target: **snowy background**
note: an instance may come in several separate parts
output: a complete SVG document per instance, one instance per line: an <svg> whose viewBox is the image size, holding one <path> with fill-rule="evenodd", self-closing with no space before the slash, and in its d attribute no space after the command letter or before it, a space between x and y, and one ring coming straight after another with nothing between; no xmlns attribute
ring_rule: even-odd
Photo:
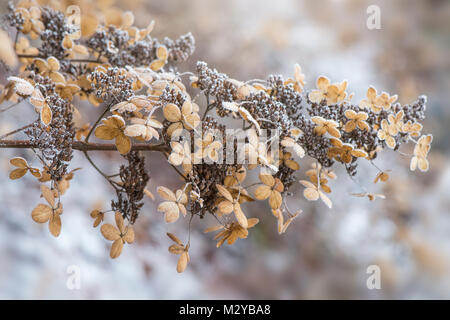
<svg viewBox="0 0 450 320"><path fill-rule="evenodd" d="M136 226L137 244L125 247L121 257L114 261L109 258L109 242L103 239L98 229L93 229L89 213L94 207L109 206L112 190L78 153L71 168L83 167L71 182L71 187L63 198L64 209L62 233L57 239L53 238L45 225L38 225L31 220L31 211L39 201L39 185L28 175L18 181L10 181L8 158L22 156L34 163L31 151L1 149L0 157L0 299L179 299L252 298L256 299L349 298L450 298L450 171L449 154L450 92L450 3L446 1L299 1L289 0L267 1L248 0L210 1L118 1L108 5L135 12L137 24L145 27L152 18L156 21L155 35L176 37L189 31L195 35L197 46L194 56L181 70L190 70L197 60L204 60L219 70L239 79L265 78L270 73L292 75L294 63L300 63L306 76L307 89L314 87L316 78L324 73L333 81L349 80L349 92L355 92L354 102L364 97L368 85L400 95L401 103L410 103L421 93L428 95L428 117L423 130L435 135L430 156L431 170L426 174L408 172L409 158L387 151L376 162L379 167L393 170L390 181L383 185L372 185L376 170L368 165L361 164L358 182L373 192L385 193L388 198L371 203L366 199L350 198L348 193L363 191L342 170L336 169L339 181L331 184L334 208L330 211L321 203L308 203L302 199L301 188L297 188L298 204L304 211L281 237L276 233L276 222L265 203L246 210L248 216L258 216L261 222L245 241L241 240L231 247L216 248L211 236L200 232L205 226L214 224L213 219L194 223L191 244L191 263L184 274L175 273L176 257L167 251L170 241L164 233L168 231L186 237L187 224L165 225L155 203L148 199ZM158 185L177 187L177 176L168 169L161 155L148 153L146 158L151 177L149 188L153 193ZM23 104L14 111L0 114L0 134L27 123L29 106ZM381 267L382 290L368 290L366 269L372 263ZM381 30L368 30L366 9L372 3L381 7ZM102 168L116 168L121 158L114 154L101 152L92 155ZM81 285L80 290L69 290L67 285L71 265L80 269ZM1 11L5 11L7 2L1 0ZM99 110L88 110L94 119Z"/></svg>

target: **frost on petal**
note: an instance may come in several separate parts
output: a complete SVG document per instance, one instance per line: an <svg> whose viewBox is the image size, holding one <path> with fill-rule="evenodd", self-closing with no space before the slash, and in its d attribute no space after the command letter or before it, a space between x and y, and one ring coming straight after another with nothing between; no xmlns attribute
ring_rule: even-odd
<svg viewBox="0 0 450 320"><path fill-rule="evenodd" d="M170 201L176 201L176 197L174 193L169 189L163 186L159 186L157 189L158 194L164 199Z"/></svg>
<svg viewBox="0 0 450 320"><path fill-rule="evenodd" d="M28 164L26 160L24 158L20 157L15 157L11 159L10 160L10 164L11 164L19 168L27 168Z"/></svg>

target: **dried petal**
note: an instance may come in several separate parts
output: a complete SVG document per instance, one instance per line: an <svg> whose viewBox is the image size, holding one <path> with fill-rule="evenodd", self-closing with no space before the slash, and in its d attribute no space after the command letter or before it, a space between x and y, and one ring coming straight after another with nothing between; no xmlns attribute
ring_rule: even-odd
<svg viewBox="0 0 450 320"><path fill-rule="evenodd" d="M181 120L181 112L179 108L174 104L173 103L169 103L163 108L163 112L164 116L168 121L173 122L177 122Z"/></svg>
<svg viewBox="0 0 450 320"><path fill-rule="evenodd" d="M24 158L20 157L15 157L11 159L10 160L10 164L11 164L19 168L26 168L28 167L28 163L27 162Z"/></svg>
<svg viewBox="0 0 450 320"><path fill-rule="evenodd" d="M248 225L248 221L246 217L241 208L239 203L236 203L234 206L234 210L235 216L239 224L245 229L247 229Z"/></svg>
<svg viewBox="0 0 450 320"><path fill-rule="evenodd" d="M47 205L43 204L39 204L33 209L32 214L32 219L36 222L40 223L44 223L48 221L52 215L53 213L52 208L51 208Z"/></svg>
<svg viewBox="0 0 450 320"><path fill-rule="evenodd" d="M12 180L18 179L24 176L28 170L27 168L18 168L9 173L9 178Z"/></svg>
<svg viewBox="0 0 450 320"><path fill-rule="evenodd" d="M264 200L268 198L271 194L272 191L270 187L266 185L262 185L264 186L259 186L255 191L255 198L259 200Z"/></svg>
<svg viewBox="0 0 450 320"><path fill-rule="evenodd" d="M60 233L61 229L61 220L60 215L55 214L51 216L49 223L49 228L50 232L54 237L58 237Z"/></svg>
<svg viewBox="0 0 450 320"><path fill-rule="evenodd" d="M47 187L48 186L42 185L41 186L41 191L42 195L50 205L53 209L55 206L55 196L52 190Z"/></svg>
<svg viewBox="0 0 450 320"><path fill-rule="evenodd" d="M281 207L282 202L282 198L280 193L276 191L272 191L269 198L269 204L272 209L276 209Z"/></svg>
<svg viewBox="0 0 450 320"><path fill-rule="evenodd" d="M157 189L158 194L164 199L170 201L176 201L176 197L174 193L169 189L163 186L159 186Z"/></svg>
<svg viewBox="0 0 450 320"><path fill-rule="evenodd" d="M108 240L114 241L115 240L120 239L120 232L117 228L110 224L104 224L103 226L102 224L101 231L102 235Z"/></svg>
<svg viewBox="0 0 450 320"><path fill-rule="evenodd" d="M171 240L180 245L183 245L182 241L176 236L175 235L171 233L167 233L167 235Z"/></svg>
<svg viewBox="0 0 450 320"><path fill-rule="evenodd" d="M114 259L120 256L121 253L123 248L123 243L122 239L118 238L120 239L115 240L112 245L111 248L110 252L110 256L113 260Z"/></svg>
<svg viewBox="0 0 450 320"><path fill-rule="evenodd" d="M47 126L49 125L52 119L52 112L50 108L47 104L43 104L45 105L41 108L40 115L40 117L43 124Z"/></svg>
<svg viewBox="0 0 450 320"><path fill-rule="evenodd" d="M231 202L233 202L233 198L230 192L223 186L222 185L216 184L216 186L218 190L220 195L226 199Z"/></svg>
<svg viewBox="0 0 450 320"><path fill-rule="evenodd" d="M177 272L180 273L184 272L185 268L186 269L188 261L188 254L187 252L183 252L180 256L177 265Z"/></svg>

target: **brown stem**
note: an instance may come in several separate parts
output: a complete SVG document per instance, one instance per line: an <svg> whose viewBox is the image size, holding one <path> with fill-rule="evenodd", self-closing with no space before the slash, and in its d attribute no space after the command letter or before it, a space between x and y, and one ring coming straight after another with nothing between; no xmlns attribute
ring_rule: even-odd
<svg viewBox="0 0 450 320"><path fill-rule="evenodd" d="M93 63L99 63L99 61L98 60L90 59L66 59L67 61L72 62L76 62ZM21 54L16 55L20 58L45 58L38 55L33 55Z"/></svg>
<svg viewBox="0 0 450 320"><path fill-rule="evenodd" d="M116 151L117 149L116 144L92 143L87 143L80 141L74 141L72 144L72 149L80 151ZM138 144L133 144L131 150L136 151L147 151L170 152L169 148L164 144L154 144L136 143ZM37 147L32 143L28 140L0 140L0 148L20 148L24 149Z"/></svg>
<svg viewBox="0 0 450 320"><path fill-rule="evenodd" d="M11 105L3 109L0 109L0 113L3 112L4 112L20 104L23 100L17 102L15 103L14 103Z"/></svg>

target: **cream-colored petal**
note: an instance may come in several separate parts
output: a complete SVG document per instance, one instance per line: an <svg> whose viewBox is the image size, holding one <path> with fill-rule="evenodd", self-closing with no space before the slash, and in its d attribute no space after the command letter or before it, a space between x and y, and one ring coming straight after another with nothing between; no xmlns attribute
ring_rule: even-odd
<svg viewBox="0 0 450 320"><path fill-rule="evenodd" d="M174 103L169 103L163 108L163 112L164 116L168 121L173 122L177 122L181 120L181 112L177 105L173 104Z"/></svg>
<svg viewBox="0 0 450 320"><path fill-rule="evenodd" d="M411 171L415 171L417 167L418 163L418 158L417 156L413 156L411 159L410 165L410 169Z"/></svg>
<svg viewBox="0 0 450 320"><path fill-rule="evenodd" d="M175 201L177 200L174 192L167 188L163 186L159 186L157 189L158 194L164 199L170 201Z"/></svg>
<svg viewBox="0 0 450 320"><path fill-rule="evenodd" d="M331 201L323 192L319 191L319 193L321 200L328 206L326 207L332 208L332 203Z"/></svg>
<svg viewBox="0 0 450 320"><path fill-rule="evenodd" d="M319 197L319 192L314 188L306 188L303 193L306 199L313 201L316 201Z"/></svg>
<svg viewBox="0 0 450 320"><path fill-rule="evenodd" d="M125 128L124 133L127 136L132 137L136 137L145 135L146 131L146 127L145 125L137 124L132 124L134 125L130 125Z"/></svg>

